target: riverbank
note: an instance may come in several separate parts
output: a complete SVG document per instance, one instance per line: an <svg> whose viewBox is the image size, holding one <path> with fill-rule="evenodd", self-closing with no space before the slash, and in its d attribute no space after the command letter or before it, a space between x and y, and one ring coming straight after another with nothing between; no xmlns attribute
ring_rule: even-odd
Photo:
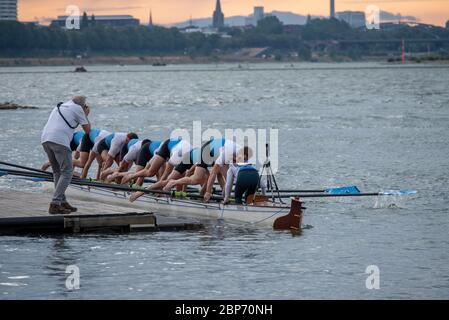
<svg viewBox="0 0 449 320"><path fill-rule="evenodd" d="M323 63L327 63L336 62L340 63L361 62L379 62L384 63L397 64L401 62L399 58L393 58L385 56L378 56L366 57L355 60L344 57L337 59L333 59L327 56L319 57L315 57L310 62L295 58L284 58L280 60L272 58L246 57L231 55L222 55L224 56L202 57L178 56L93 56L80 59L69 57L44 57L40 58L32 57L10 57L0 58L0 67L47 66L79 66L102 65L149 65L158 66L173 65L196 64L238 63L252 63L256 64L271 63L302 63L306 62ZM406 60L407 64L434 63L449 65L449 60L430 59L420 58L411 58Z"/></svg>
<svg viewBox="0 0 449 320"><path fill-rule="evenodd" d="M230 55L193 57L189 56L99 56L83 57L82 59L70 57L0 57L0 67L29 66L78 66L82 65L86 66L93 65L146 65L163 66L169 64L205 64L228 63L267 63L280 62L287 63L310 62L355 62L355 60L347 59L342 58L337 61L328 57L314 57L312 61L307 61L296 58L287 57L282 59L254 57L229 54ZM387 62L388 57L367 57L365 58L356 60L362 62Z"/></svg>

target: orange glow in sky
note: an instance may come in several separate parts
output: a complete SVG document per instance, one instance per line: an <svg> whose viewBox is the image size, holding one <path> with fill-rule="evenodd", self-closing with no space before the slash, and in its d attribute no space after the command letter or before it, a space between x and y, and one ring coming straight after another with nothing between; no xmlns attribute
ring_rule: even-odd
<svg viewBox="0 0 449 320"><path fill-rule="evenodd" d="M141 20L141 23L148 23L149 9L152 8L154 24L167 25L187 20L191 17L196 18L202 18L211 16L214 9L216 0L18 0L19 6L19 21L41 21L50 20L58 15L65 15L65 8L69 5L78 5L82 11L86 11L90 14L100 15L115 14L130 14ZM442 25L449 19L449 0L340 0L336 0L336 11L353 10L364 11L367 6L371 4L377 5L381 10L417 17L421 22ZM251 13L254 6L264 6L266 12L276 11L289 11L303 15L307 14L329 16L329 0L222 0L222 6L225 16L242 15L247 15Z"/></svg>

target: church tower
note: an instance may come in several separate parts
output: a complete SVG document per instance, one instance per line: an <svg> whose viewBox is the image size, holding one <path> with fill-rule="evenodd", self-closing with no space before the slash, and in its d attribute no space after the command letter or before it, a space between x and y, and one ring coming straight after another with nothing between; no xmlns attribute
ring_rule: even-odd
<svg viewBox="0 0 449 320"><path fill-rule="evenodd" d="M218 29L224 27L224 15L222 11L221 6L220 0L217 0L216 4L216 8L213 14L213 27Z"/></svg>

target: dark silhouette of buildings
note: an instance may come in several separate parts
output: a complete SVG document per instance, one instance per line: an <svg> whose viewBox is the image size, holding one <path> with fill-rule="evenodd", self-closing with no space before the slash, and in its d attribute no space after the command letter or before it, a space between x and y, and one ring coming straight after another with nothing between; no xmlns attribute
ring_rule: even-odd
<svg viewBox="0 0 449 320"><path fill-rule="evenodd" d="M149 23L148 25L150 28L154 26L153 23L152 11L150 9L149 19Z"/></svg>
<svg viewBox="0 0 449 320"><path fill-rule="evenodd" d="M336 17L335 14L335 0L330 0L330 18L334 18Z"/></svg>
<svg viewBox="0 0 449 320"><path fill-rule="evenodd" d="M121 26L132 25L137 26L141 23L139 20L130 15L106 15L104 16L95 16L95 23L100 24L106 26ZM58 16L58 18L52 21L50 25L55 26L65 27L68 16ZM79 17L80 21L84 18L83 17ZM93 22L90 18L88 22Z"/></svg>
<svg viewBox="0 0 449 320"><path fill-rule="evenodd" d="M0 0L0 21L3 20L7 20L16 21L17 19L17 0Z"/></svg>
<svg viewBox="0 0 449 320"><path fill-rule="evenodd" d="M222 11L221 6L220 0L217 0L216 4L216 8L213 14L213 27L216 28L220 28L224 27L224 15Z"/></svg>

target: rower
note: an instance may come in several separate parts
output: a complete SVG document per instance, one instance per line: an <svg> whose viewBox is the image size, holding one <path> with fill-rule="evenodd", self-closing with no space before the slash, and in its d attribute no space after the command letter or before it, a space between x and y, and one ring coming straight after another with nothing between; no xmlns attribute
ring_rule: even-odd
<svg viewBox="0 0 449 320"><path fill-rule="evenodd" d="M218 176L223 189L225 183L224 178L227 172L227 165L225 164L232 162L233 156L236 156L236 150L240 148L235 142L221 138L217 139L212 139L205 143L201 148L201 153L199 159L195 164L193 174L190 176L175 180L169 181L164 188L167 192L176 186L196 185L200 185L204 188L201 193L204 193L208 181L211 181L208 168L213 167L212 173L214 173L212 184L209 190L212 191L212 186L217 176ZM230 154L230 160L228 159Z"/></svg>
<svg viewBox="0 0 449 320"><path fill-rule="evenodd" d="M235 163L230 164L227 174L224 198L224 204L229 204L233 184L235 184L235 204L243 204L243 195L245 195L245 204L253 204L254 196L259 184L259 174L257 169L247 161L252 157L252 150L246 146L238 152ZM262 192L265 193L265 187L262 185Z"/></svg>
<svg viewBox="0 0 449 320"><path fill-rule="evenodd" d="M204 189L204 199L207 203L212 196L211 192L216 179L217 179L224 193L227 172L230 164L236 161L237 152L242 148L238 144L231 140L226 140L222 147L220 148L219 155L214 164L209 175L207 183Z"/></svg>
<svg viewBox="0 0 449 320"><path fill-rule="evenodd" d="M145 169L135 173L126 175L122 180L122 183L126 183L134 179L138 178L151 177L155 176L164 165L166 166L164 171L162 175L158 180L164 180L170 175L173 170L175 166L179 165L182 161L185 154L191 152L191 146L189 142L180 138L171 138L164 141L160 146L156 154L146 166Z"/></svg>
<svg viewBox="0 0 449 320"><path fill-rule="evenodd" d="M133 139L138 139L137 134L132 132L128 133L113 133L106 137L99 143L97 152L100 154L103 161L101 170L104 171L111 167L115 161L119 166L120 162L119 156L121 149Z"/></svg>
<svg viewBox="0 0 449 320"><path fill-rule="evenodd" d="M84 132L80 131L78 131L74 133L72 139L70 143L70 148L72 152L75 152L74 156L74 160L72 160L73 162L80 157L79 146L83 138L84 134ZM44 163L41 169L41 170L46 171L51 165L52 164L48 161Z"/></svg>
<svg viewBox="0 0 449 320"><path fill-rule="evenodd" d="M145 189L152 190L159 190L165 187L168 182L172 180L176 180L180 179L185 176L189 176L193 173L194 165L198 160L200 156L201 148L194 148L189 153L185 153L182 162L176 166L170 174L166 179L161 179L155 183ZM130 202L133 202L146 193L138 191L133 193L130 197Z"/></svg>
<svg viewBox="0 0 449 320"><path fill-rule="evenodd" d="M102 171L107 169L113 165L114 159L119 165L119 153L124 145L128 143L131 139L138 139L137 134L131 132L127 134L125 133L112 133L102 139L97 143L93 146L92 151L93 156L90 156L88 161L84 167L83 172L81 177L83 178L87 177L88 172L92 163L95 158L98 163L98 170L96 179L100 179Z"/></svg>
<svg viewBox="0 0 449 320"><path fill-rule="evenodd" d="M136 167L135 173L139 172L145 169L147 166L150 167L150 164L154 156L158 151L162 143L161 141L156 141L146 140L146 142L142 144L142 146L139 151L137 156ZM121 178L127 176L128 174L127 172L115 173L115 178ZM139 177L135 183L140 186L144 183L144 177ZM165 169L165 167L161 167L161 170L157 174L161 176L163 174L162 169Z"/></svg>
<svg viewBox="0 0 449 320"><path fill-rule="evenodd" d="M117 179L119 184L121 177L119 177L119 173L126 173L132 166L135 162L137 164L139 153L143 145L151 141L147 139L143 140L136 139L132 139L126 144L122 148L119 158L120 161L119 168L115 169L114 168L110 168L102 172L101 179L110 182L115 179Z"/></svg>
<svg viewBox="0 0 449 320"><path fill-rule="evenodd" d="M102 130L97 128L95 128L90 131L89 135L84 135L78 148L79 153L79 157L73 161L74 167L84 168L84 167L88 161L92 162L95 158L95 154L91 153L91 151L96 143L110 134L110 132L106 130ZM91 156L93 158L89 160Z"/></svg>

